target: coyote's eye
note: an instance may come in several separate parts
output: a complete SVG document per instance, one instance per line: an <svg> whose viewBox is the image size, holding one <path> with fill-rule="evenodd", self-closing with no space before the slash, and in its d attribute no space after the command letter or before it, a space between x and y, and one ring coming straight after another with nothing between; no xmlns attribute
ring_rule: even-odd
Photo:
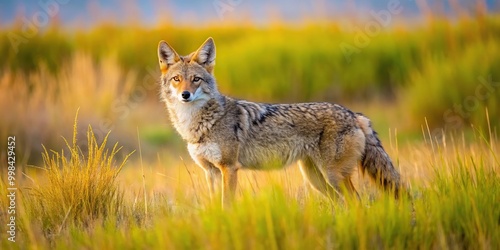
<svg viewBox="0 0 500 250"><path fill-rule="evenodd" d="M202 79L199 77L194 77L193 79L193 83L194 81L195 83L200 81Z"/></svg>
<svg viewBox="0 0 500 250"><path fill-rule="evenodd" d="M172 79L177 82L181 81L180 80L179 76L174 76Z"/></svg>

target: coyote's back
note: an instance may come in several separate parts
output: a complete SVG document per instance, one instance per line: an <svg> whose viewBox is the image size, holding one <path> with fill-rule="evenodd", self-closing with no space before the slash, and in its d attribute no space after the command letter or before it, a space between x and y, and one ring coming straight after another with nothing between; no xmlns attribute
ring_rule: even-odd
<svg viewBox="0 0 500 250"><path fill-rule="evenodd" d="M357 193L350 179L357 165L368 172L373 179L387 190L394 190L396 197L402 185L399 175L381 144L367 117L351 111L340 105L327 103L265 104L233 99L219 93L213 73L215 62L215 45L210 37L198 50L187 56L180 56L164 41L159 43L158 54L161 71L161 95L169 112L173 125L188 144L188 149L194 161L205 170L211 195L216 191L218 181L222 180L223 201L227 203L234 194L237 181L237 171L241 168L264 169L277 166L283 166L298 162L303 175L315 189L330 197L338 196L342 186L350 193Z"/></svg>

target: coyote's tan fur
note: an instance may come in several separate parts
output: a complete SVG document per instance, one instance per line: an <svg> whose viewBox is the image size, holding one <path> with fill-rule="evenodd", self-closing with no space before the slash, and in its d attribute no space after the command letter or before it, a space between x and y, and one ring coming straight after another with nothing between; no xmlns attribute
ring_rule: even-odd
<svg viewBox="0 0 500 250"><path fill-rule="evenodd" d="M181 56L163 40L159 43L158 54L161 71L161 96L166 105L173 125L188 145L189 153L197 164L205 170L209 189L212 197L216 187L215 183L222 178L222 190L223 204L228 204L234 195L237 183L237 173L240 168L263 169L277 164L285 166L298 161L302 173L313 188L330 197L338 196L343 184L349 193L357 193L349 178L358 165L368 172L373 179L386 189L392 189L397 197L401 185L400 176L381 144L367 117L359 113L355 113L340 105L328 103L272 104L257 103L230 98L219 93L213 73L215 62L215 45L211 37L198 50L187 56Z"/></svg>

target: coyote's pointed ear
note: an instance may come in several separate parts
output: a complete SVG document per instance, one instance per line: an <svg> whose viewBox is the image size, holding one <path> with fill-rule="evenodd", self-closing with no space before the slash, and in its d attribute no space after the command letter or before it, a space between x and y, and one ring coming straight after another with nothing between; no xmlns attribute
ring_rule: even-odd
<svg viewBox="0 0 500 250"><path fill-rule="evenodd" d="M175 51L169 44L162 40L159 44L158 47L158 55L160 68L162 72L162 74L166 73L166 72L170 66L180 60L180 56Z"/></svg>
<svg viewBox="0 0 500 250"><path fill-rule="evenodd" d="M213 70L215 63L216 54L215 45L213 40L210 36L194 54L191 59L192 60L196 62L205 68L209 73L213 73Z"/></svg>

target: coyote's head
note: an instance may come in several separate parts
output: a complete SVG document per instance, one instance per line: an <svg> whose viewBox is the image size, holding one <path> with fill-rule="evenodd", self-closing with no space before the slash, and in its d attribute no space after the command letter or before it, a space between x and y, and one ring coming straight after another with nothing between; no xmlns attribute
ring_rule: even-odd
<svg viewBox="0 0 500 250"><path fill-rule="evenodd" d="M160 68L162 73L161 78L161 96L168 101L173 102L179 101L185 103L202 101L206 101L218 95L215 80L213 73L216 55L214 42L212 38L208 38L201 46L198 50L186 56L181 56L168 44L164 41L160 41L158 48L158 55Z"/></svg>

